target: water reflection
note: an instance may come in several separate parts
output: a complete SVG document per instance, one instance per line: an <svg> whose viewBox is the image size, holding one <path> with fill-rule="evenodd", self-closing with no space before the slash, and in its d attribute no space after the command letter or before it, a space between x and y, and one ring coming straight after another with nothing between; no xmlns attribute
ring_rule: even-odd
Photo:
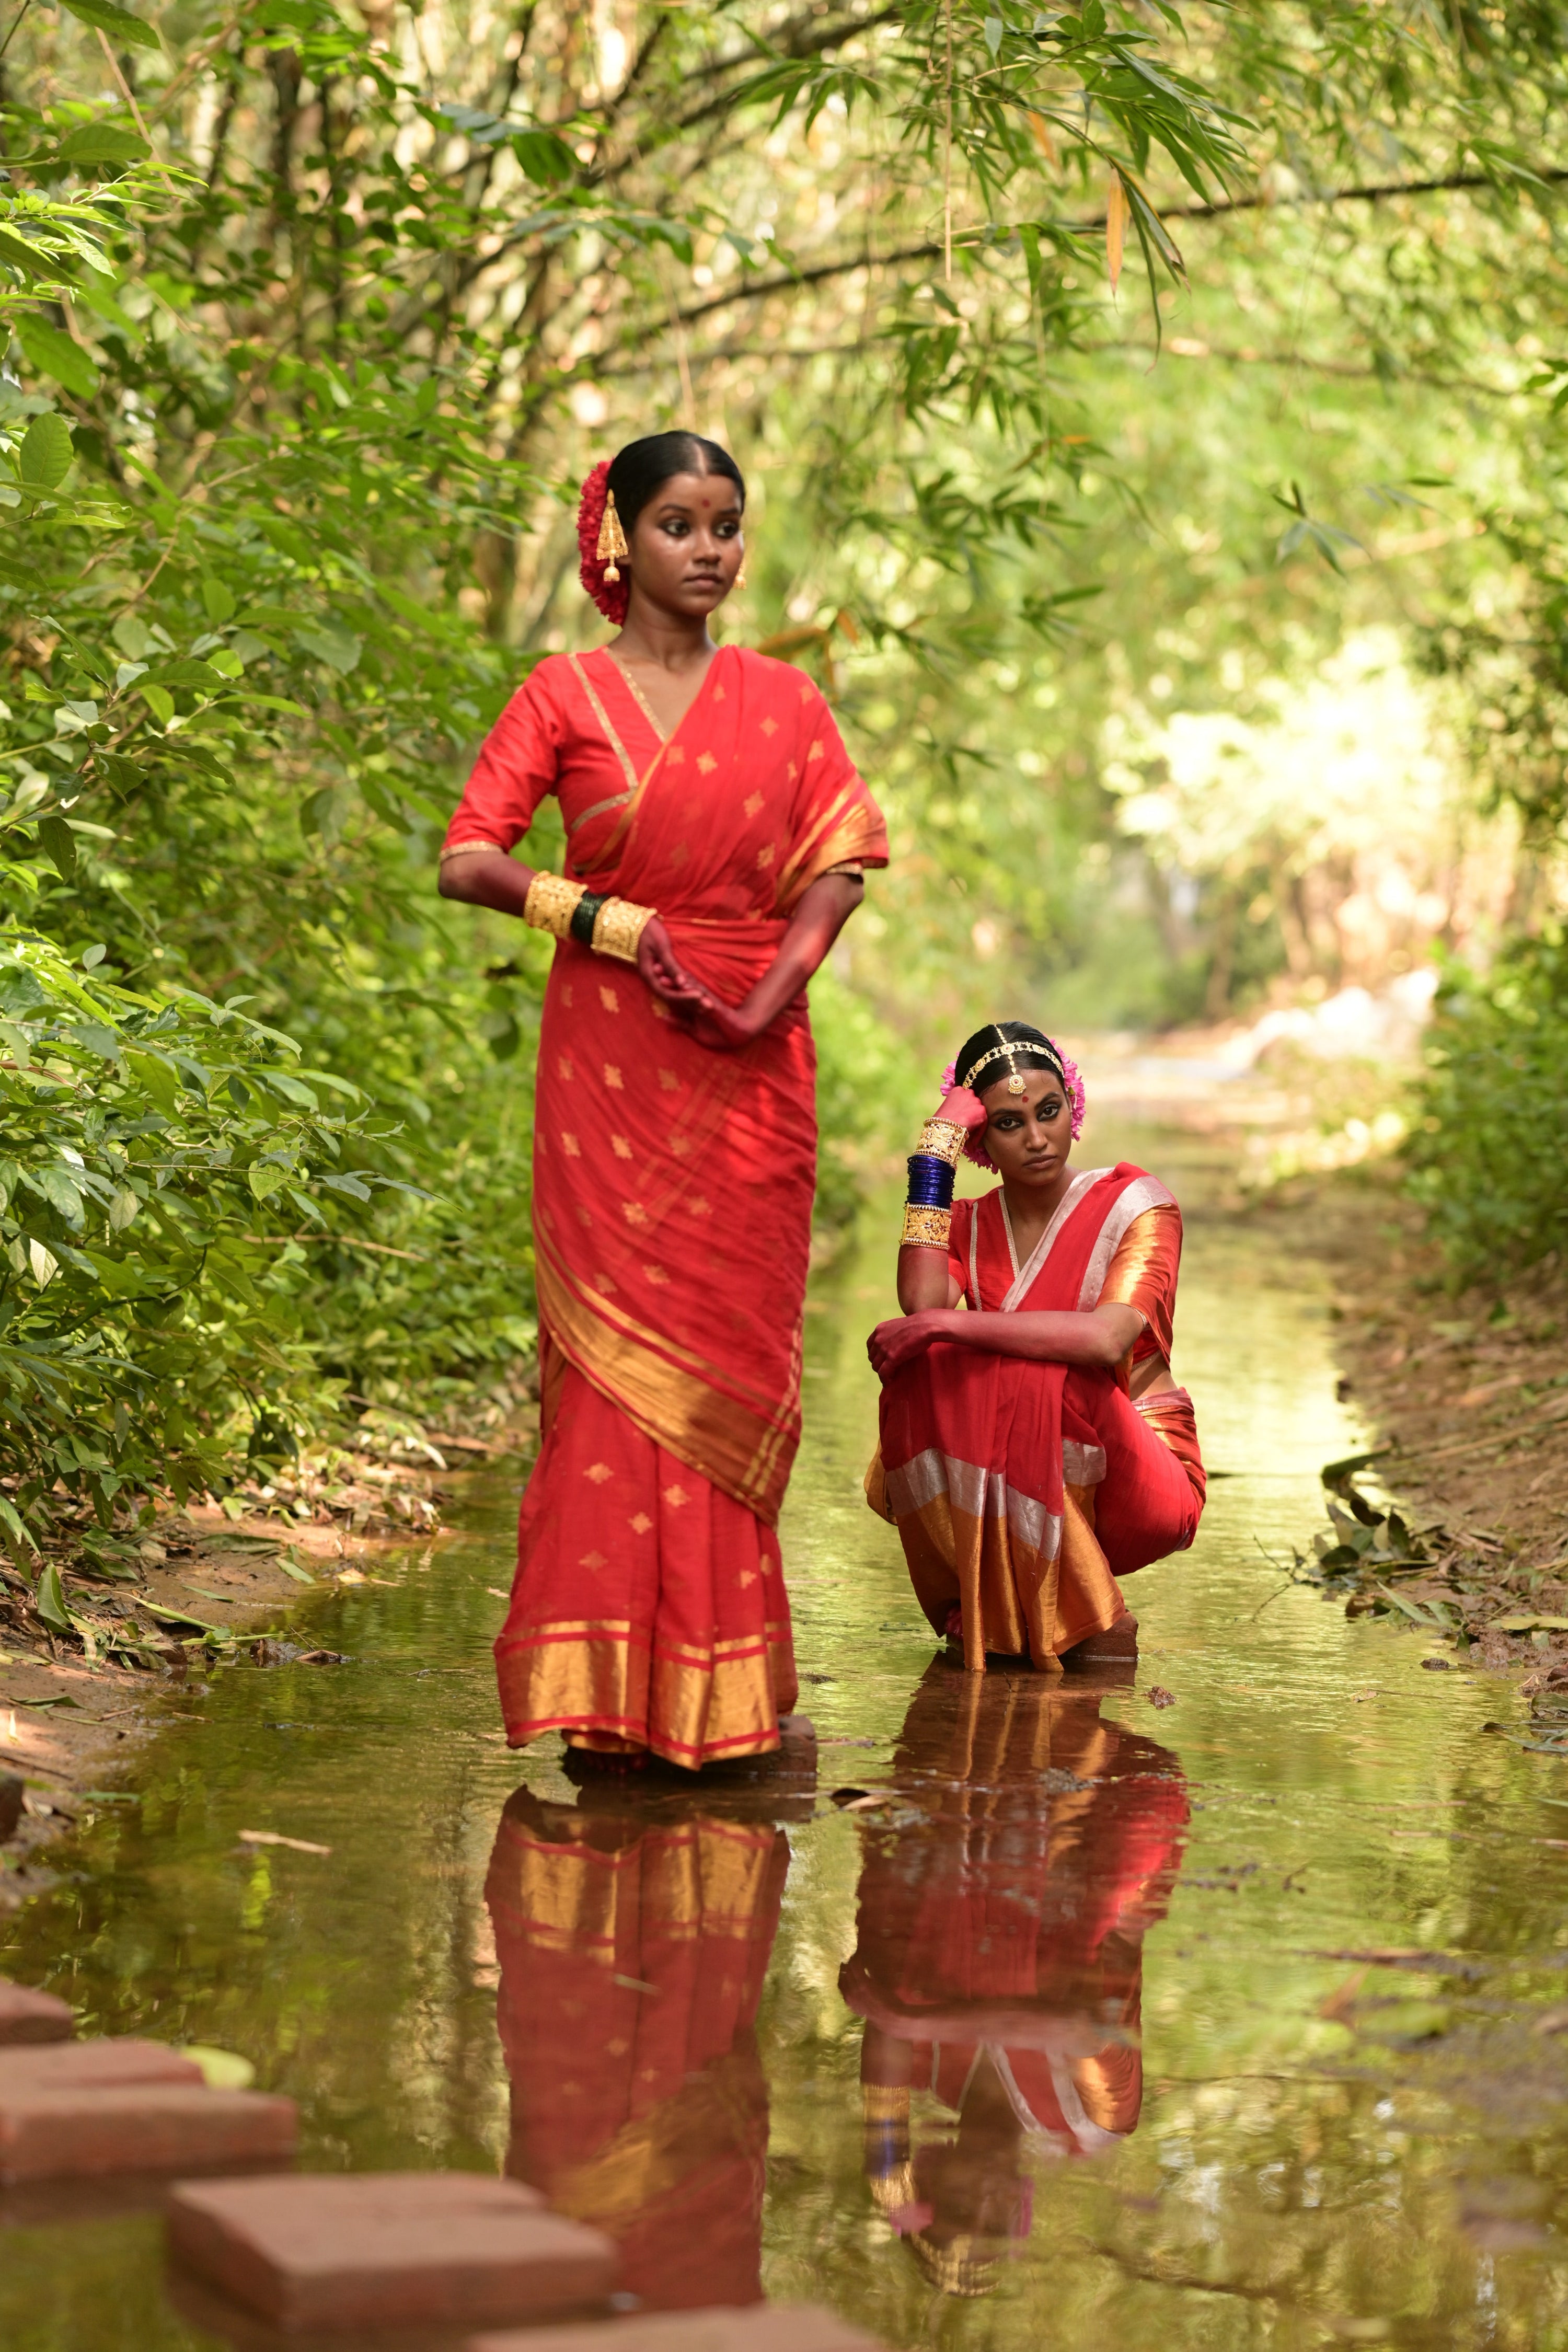
<svg viewBox="0 0 1568 2352"><path fill-rule="evenodd" d="M648 1821L647 1814L543 1801L522 1788L505 1807L486 1885L500 1974L499 2024L510 2085L510 2133L505 2170L539 2189L557 2210L607 2231L622 2247L624 2287L659 2309L756 2302L761 2297L760 2256L769 2100L755 2041L755 2016L777 1928L790 1849L782 1828L701 1816Z"/></svg>
<svg viewBox="0 0 1568 2352"><path fill-rule="evenodd" d="M984 2294L1032 2230L1034 2165L1100 2154L1136 2129L1143 2096L1140 2037L1143 1935L1163 1914L1178 1871L1189 1806L1175 1755L1149 1737L1100 1718L1102 1687L1031 1674L969 1675L937 1659L911 1702L893 1761L889 1810L866 1818L856 1948L839 1979L846 2002L865 2021L861 2055L866 2171L872 2197L931 2283L956 2297Z"/></svg>

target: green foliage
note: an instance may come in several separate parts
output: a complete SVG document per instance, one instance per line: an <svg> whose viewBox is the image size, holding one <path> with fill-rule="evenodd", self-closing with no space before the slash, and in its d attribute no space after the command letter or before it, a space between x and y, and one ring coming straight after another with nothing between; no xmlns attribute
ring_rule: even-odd
<svg viewBox="0 0 1568 2352"><path fill-rule="evenodd" d="M295 1270L254 1227L272 1214L322 1226L324 1198L369 1199L396 1181L360 1163L371 1136L359 1091L340 1078L300 1067L294 1042L244 1013L180 990L144 995L103 981L98 947L73 966L50 942L13 930L0 955L0 1472L11 1501L0 1511L10 1541L30 1545L29 1520L43 1528L56 1488L90 1505L106 1526L118 1494L223 1486L231 1463L236 1402L249 1397L253 1430L263 1412L258 1376L274 1398L308 1397L316 1381Z"/></svg>
<svg viewBox="0 0 1568 2352"><path fill-rule="evenodd" d="M1441 992L1409 1148L1412 1186L1458 1281L1500 1285L1510 1276L1568 1246L1568 940L1555 925L1545 935L1516 941L1485 977L1452 966Z"/></svg>
<svg viewBox="0 0 1568 2352"><path fill-rule="evenodd" d="M1341 976L1289 902L1310 849L1294 835L1172 851L1130 826L1104 740L1151 674L1204 709L1307 669L1389 600L1372 525L1436 476L1445 523L1502 512L1551 422L1557 233L1538 125L1561 116L1568 10L1369 11L1360 0L1181 9L1097 0L1061 15L1016 5L638 7L602 22L564 3L444 16L438 65L424 21L300 0L158 12L75 0L16 18L5 61L0 310L11 344L0 390L0 935L136 1019L237 1042L254 1015L355 1093L311 1114L355 1169L299 1149L304 1210L216 1171L249 1169L244 1123L277 1088L147 1097L179 1130L186 1278L174 1286L158 1221L140 1213L115 1238L131 1305L81 1307L128 1428L113 1458L216 1477L247 1428L304 1429L335 1409L447 1407L515 1379L532 1343L527 1161L543 944L435 900L432 851L475 745L534 657L595 632L576 594L572 487L606 446L681 417L733 441L757 491L753 586L731 625L820 672L894 824L895 865L820 984L826 1221L837 1223L925 1106L922 1071L983 1013L1060 1007L1102 1021L1232 1008L1280 969ZM1556 688L1525 686L1528 597L1456 615L1481 566L1468 539L1428 570L1432 662L1534 694L1539 777L1549 780ZM132 1304L155 1291L220 1338L162 1412ZM61 1269L45 1286L13 1270L31 1312L85 1281L68 1224L27 1227ZM16 1166L62 1167L37 1089L15 1108ZM1545 578L1555 526L1545 497L1517 518L1521 570ZM1147 264L1148 294L1115 289L1123 244ZM529 854L559 856L553 819Z"/></svg>

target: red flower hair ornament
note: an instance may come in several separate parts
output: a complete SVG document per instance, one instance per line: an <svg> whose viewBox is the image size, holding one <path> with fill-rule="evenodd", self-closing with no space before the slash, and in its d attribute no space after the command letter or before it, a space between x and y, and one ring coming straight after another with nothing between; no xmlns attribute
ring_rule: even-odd
<svg viewBox="0 0 1568 2352"><path fill-rule="evenodd" d="M625 624L629 603L629 581L617 562L627 553L625 537L607 487L611 461L601 461L588 474L583 486L578 510L581 584L604 616L617 628Z"/></svg>

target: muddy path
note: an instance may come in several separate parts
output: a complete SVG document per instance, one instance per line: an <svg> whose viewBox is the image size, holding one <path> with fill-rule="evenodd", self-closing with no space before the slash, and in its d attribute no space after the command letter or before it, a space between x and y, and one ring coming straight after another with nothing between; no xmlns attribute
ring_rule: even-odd
<svg viewBox="0 0 1568 2352"><path fill-rule="evenodd" d="M1568 2189L1568 1773L1531 1736L1517 1680L1434 1645L1288 1580L1277 1564L1323 1516L1320 1465L1364 1439L1358 1398L1336 1395L1336 1272L1288 1217L1235 1215L1213 1144L1188 1135L1091 1138L1096 1160L1125 1150L1168 1176L1190 1209L1177 1348L1215 1481L1197 1545L1129 1589L1144 1629L1137 1677L1072 1685L994 1675L978 1689L934 1661L893 1540L859 1496L876 1413L862 1339L891 1297L881 1244L818 1277L806 1331L807 1438L783 1530L805 1704L821 1735L818 1796L781 1819L742 1801L582 1798L548 1748L514 1759L498 1738L487 1654L510 1572L514 1488L503 1474L472 1481L455 1533L388 1557L375 1582L309 1599L295 1619L342 1666L233 1664L166 1698L113 1803L50 1853L56 1885L0 1926L0 1971L65 1994L92 2027L231 2047L302 2103L307 2166L506 2166L622 2240L628 2286L648 2301L825 2300L895 2347L1066 2347L1550 2346L1568 2337L1561 2281ZM183 2352L217 2341L167 2290L152 2217L55 2218L0 2203L0 2340L19 2352Z"/></svg>

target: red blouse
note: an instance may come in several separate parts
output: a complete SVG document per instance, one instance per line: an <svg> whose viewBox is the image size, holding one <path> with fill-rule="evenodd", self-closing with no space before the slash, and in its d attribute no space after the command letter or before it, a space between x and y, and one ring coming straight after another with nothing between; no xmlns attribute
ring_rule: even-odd
<svg viewBox="0 0 1568 2352"><path fill-rule="evenodd" d="M626 814L657 767L673 788L695 767L693 823L707 838L707 855L693 839L686 911L709 919L788 912L809 882L834 863L885 866L888 854L882 821L851 762L825 698L803 672L747 649L722 647L687 715L667 740L640 691L606 649L545 657L510 701L483 745L447 834L443 856L479 845L509 851L525 835L544 796L557 794L566 831L566 872L574 880L590 877L613 858L624 835ZM776 856L764 840L753 861L759 872L744 873L726 827L702 821L700 795L731 736L757 746L752 753L793 801ZM765 814L761 793L744 805L744 818L762 823Z"/></svg>

